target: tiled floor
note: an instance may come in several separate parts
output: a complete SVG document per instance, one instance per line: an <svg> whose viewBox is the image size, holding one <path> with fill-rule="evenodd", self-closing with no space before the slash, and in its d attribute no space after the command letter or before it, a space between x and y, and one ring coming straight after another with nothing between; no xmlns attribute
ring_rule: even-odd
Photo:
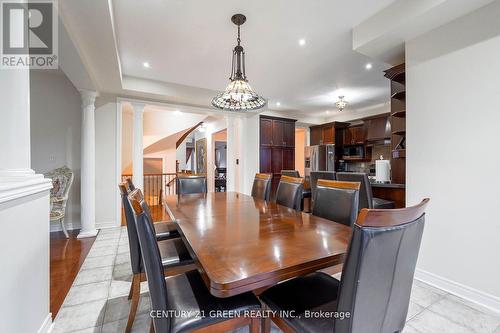
<svg viewBox="0 0 500 333"><path fill-rule="evenodd" d="M128 250L128 240L125 228L103 229L99 234L68 294L54 322L54 333L84 332L91 333L123 332L127 321L129 306L127 298L131 281L131 274ZM489 333L500 333L500 315L474 304L417 281L413 285L407 324L404 333L460 333L464 332ZM143 291L137 315L132 332L149 332L149 296L147 290L147 282L143 282L141 289ZM248 332L248 329L240 329L238 333ZM278 331L275 327L273 331Z"/></svg>

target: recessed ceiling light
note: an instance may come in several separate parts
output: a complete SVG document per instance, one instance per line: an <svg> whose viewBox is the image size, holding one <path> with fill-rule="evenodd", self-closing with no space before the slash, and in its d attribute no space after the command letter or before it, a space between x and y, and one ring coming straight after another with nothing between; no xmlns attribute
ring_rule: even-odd
<svg viewBox="0 0 500 333"><path fill-rule="evenodd" d="M329 114L331 112L328 110L326 110L326 114Z"/></svg>
<svg viewBox="0 0 500 333"><path fill-rule="evenodd" d="M143 65L143 67L148 68L150 68L150 64L148 62L144 62Z"/></svg>
<svg viewBox="0 0 500 333"><path fill-rule="evenodd" d="M304 46L306 44L306 40L304 39L299 39L299 41L298 42L300 46Z"/></svg>
<svg viewBox="0 0 500 333"><path fill-rule="evenodd" d="M276 106L280 107L279 106L282 104L280 102L276 102Z"/></svg>
<svg viewBox="0 0 500 333"><path fill-rule="evenodd" d="M365 66L366 69L368 70L372 69L372 64L371 63L367 63Z"/></svg>
<svg viewBox="0 0 500 333"><path fill-rule="evenodd" d="M176 115L178 115L182 114L182 112L178 110L174 111L175 116Z"/></svg>

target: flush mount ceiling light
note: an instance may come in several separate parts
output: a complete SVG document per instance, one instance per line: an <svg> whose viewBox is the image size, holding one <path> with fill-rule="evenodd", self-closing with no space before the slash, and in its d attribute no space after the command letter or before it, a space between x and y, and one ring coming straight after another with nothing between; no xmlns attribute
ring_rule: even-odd
<svg viewBox="0 0 500 333"><path fill-rule="evenodd" d="M144 62L143 65L143 67L148 68L150 68L150 64L148 62Z"/></svg>
<svg viewBox="0 0 500 333"><path fill-rule="evenodd" d="M348 103L344 100L344 96L339 96L339 100L335 103L336 107L338 108L341 113L347 105Z"/></svg>
<svg viewBox="0 0 500 333"><path fill-rule="evenodd" d="M237 44L233 50L232 65L230 78L230 82L224 92L214 97L211 104L217 108L230 111L243 111L259 109L266 105L266 100L253 91L248 82L245 70L245 53L242 46L240 44L240 26L245 23L246 17L242 14L236 14L231 17L231 21L238 27Z"/></svg>

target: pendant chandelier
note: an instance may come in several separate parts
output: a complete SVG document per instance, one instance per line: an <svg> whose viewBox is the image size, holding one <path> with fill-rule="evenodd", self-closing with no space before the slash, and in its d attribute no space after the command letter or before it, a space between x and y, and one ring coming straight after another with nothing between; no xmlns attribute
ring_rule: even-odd
<svg viewBox="0 0 500 333"><path fill-rule="evenodd" d="M248 82L245 70L245 53L242 46L240 44L240 26L245 23L246 17L241 14L236 14L232 16L231 20L238 28L237 45L233 50L231 74L230 77L230 82L224 92L217 95L212 101L212 105L217 108L230 111L243 111L259 109L266 105L266 100L253 91Z"/></svg>
<svg viewBox="0 0 500 333"><path fill-rule="evenodd" d="M344 96L339 96L339 100L335 103L336 107L338 108L341 113L347 105L348 103L344 100Z"/></svg>

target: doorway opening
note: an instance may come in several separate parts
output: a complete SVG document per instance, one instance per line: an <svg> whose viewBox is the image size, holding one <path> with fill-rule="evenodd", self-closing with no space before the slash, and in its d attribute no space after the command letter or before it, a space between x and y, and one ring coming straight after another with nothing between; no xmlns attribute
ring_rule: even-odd
<svg viewBox="0 0 500 333"><path fill-rule="evenodd" d="M214 154L214 166L215 170L214 181L214 188L216 192L226 192L227 188L227 128L218 132L212 133L212 138Z"/></svg>

